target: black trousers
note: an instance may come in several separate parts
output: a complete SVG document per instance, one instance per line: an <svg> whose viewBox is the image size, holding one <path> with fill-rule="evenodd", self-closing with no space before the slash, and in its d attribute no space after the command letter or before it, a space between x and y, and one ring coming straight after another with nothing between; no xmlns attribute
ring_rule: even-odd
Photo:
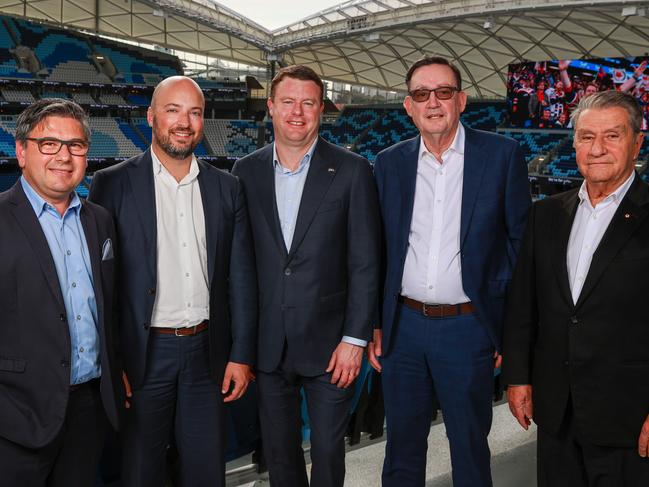
<svg viewBox="0 0 649 487"><path fill-rule="evenodd" d="M349 409L354 392L354 385L350 386L346 389L341 389L330 383L331 377L330 373L314 377L307 377L291 372L285 360L281 369L271 373L258 372L257 378L263 449L268 467L271 487L305 487L309 486L302 447L300 389L303 388L305 393L311 429L311 487L343 487L345 471L345 461L344 438L350 415Z"/></svg>
<svg viewBox="0 0 649 487"><path fill-rule="evenodd" d="M636 448L618 448L594 445L584 440L577 427L570 402L569 403L564 421L558 435L550 435L541 428L538 429L538 487L649 487L649 458L640 457Z"/></svg>
<svg viewBox="0 0 649 487"><path fill-rule="evenodd" d="M97 467L108 425L99 390L99 381L95 380L70 393L65 419L61 430L51 443L42 448L36 449L26 448L0 437L0 487L89 487L94 485L97 473Z"/></svg>

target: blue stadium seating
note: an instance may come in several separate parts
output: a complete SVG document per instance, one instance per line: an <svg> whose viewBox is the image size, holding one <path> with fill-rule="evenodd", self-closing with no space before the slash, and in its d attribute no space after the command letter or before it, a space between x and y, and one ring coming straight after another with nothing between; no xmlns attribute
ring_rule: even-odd
<svg viewBox="0 0 649 487"><path fill-rule="evenodd" d="M133 105L149 107L151 99L147 96L138 94L129 94L126 98L128 102L132 104Z"/></svg>
<svg viewBox="0 0 649 487"><path fill-rule="evenodd" d="M19 178L21 174L20 172L13 172L9 173L0 173L0 192L5 191L11 188Z"/></svg>
<svg viewBox="0 0 649 487"><path fill-rule="evenodd" d="M0 127L0 156L7 157L15 157L15 144L14 137L8 132L4 128Z"/></svg>

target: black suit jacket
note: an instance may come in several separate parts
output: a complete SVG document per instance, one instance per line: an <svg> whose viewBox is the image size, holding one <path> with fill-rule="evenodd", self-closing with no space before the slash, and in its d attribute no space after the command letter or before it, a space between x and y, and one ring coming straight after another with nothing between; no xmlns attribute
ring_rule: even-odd
<svg viewBox="0 0 649 487"><path fill-rule="evenodd" d="M643 422L649 413L649 315L646 299L649 275L649 188L637 176L617 210L596 251L577 303L573 305L569 285L566 258L568 241L578 202L578 190L573 190L539 202L533 206L510 291L504 337L503 380L505 384L531 384L533 388L534 421L541 427L554 434L558 431L570 395L579 432L592 443L617 447L636 447Z"/></svg>
<svg viewBox="0 0 649 487"><path fill-rule="evenodd" d="M71 354L71 345L65 306L53 259L45 235L19 181L12 188L0 195L0 322L0 436L28 448L40 448L51 442L63 426L69 394ZM106 413L113 426L117 429L123 401L120 364L116 356L116 331L113 326L114 259L102 260L102 247L108 238L115 244L114 227L109 214L103 209L89 202L82 202L80 216L89 251L98 317L97 326L100 340L101 380L101 395Z"/></svg>
<svg viewBox="0 0 649 487"><path fill-rule="evenodd" d="M377 306L380 242L378 199L370 165L364 158L319 139L311 161L301 200L291 248L287 250L282 236L276 204L272 144L265 147L239 160L232 171L241 179L249 203L260 291L260 315L258 369L270 373L279 365L285 345L293 367L300 374L310 376L323 374L334 350L344 335L370 341Z"/></svg>
<svg viewBox="0 0 649 487"><path fill-rule="evenodd" d="M213 376L219 384L222 380L226 363L230 361L252 365L255 359L257 287L251 238L245 198L239 181L230 175L199 160L198 181L202 198L207 242L210 301L209 331L210 337L210 364ZM151 154L149 149L142 154L117 165L95 173L88 198L108 209L115 219L120 253L118 264L118 305L123 358L126 370L133 385L137 387L142 383L145 372L147 346L157 281L156 259L157 251L156 206Z"/></svg>

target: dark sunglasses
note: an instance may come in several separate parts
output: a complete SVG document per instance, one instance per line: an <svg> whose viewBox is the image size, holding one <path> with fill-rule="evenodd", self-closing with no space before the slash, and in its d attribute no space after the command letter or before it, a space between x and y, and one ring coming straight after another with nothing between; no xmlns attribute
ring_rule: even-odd
<svg viewBox="0 0 649 487"><path fill-rule="evenodd" d="M409 92L409 96L416 102L424 102L428 100L430 96L431 92L434 92L437 99L440 100L446 100L450 99L454 96L455 92L460 91L457 87L449 87L445 86L432 89L428 89L422 88L413 90Z"/></svg>

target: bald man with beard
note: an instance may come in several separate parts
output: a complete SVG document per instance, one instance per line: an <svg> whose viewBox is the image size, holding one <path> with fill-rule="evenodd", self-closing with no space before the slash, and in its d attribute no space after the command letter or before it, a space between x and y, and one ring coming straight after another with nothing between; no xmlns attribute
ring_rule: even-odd
<svg viewBox="0 0 649 487"><path fill-rule="evenodd" d="M190 78L175 76L164 80L156 88L146 117L152 130L152 147L140 155L95 174L89 198L108 209L115 218L118 244L117 297L123 359L132 387L132 398L123 435L122 485L126 487L160 487L164 485L166 448L173 433L181 458L181 485L196 487L225 486L223 403L236 400L243 395L251 378L256 349L257 291L255 267L245 197L237 178L196 159L193 152L203 137L204 97L198 85Z"/></svg>

